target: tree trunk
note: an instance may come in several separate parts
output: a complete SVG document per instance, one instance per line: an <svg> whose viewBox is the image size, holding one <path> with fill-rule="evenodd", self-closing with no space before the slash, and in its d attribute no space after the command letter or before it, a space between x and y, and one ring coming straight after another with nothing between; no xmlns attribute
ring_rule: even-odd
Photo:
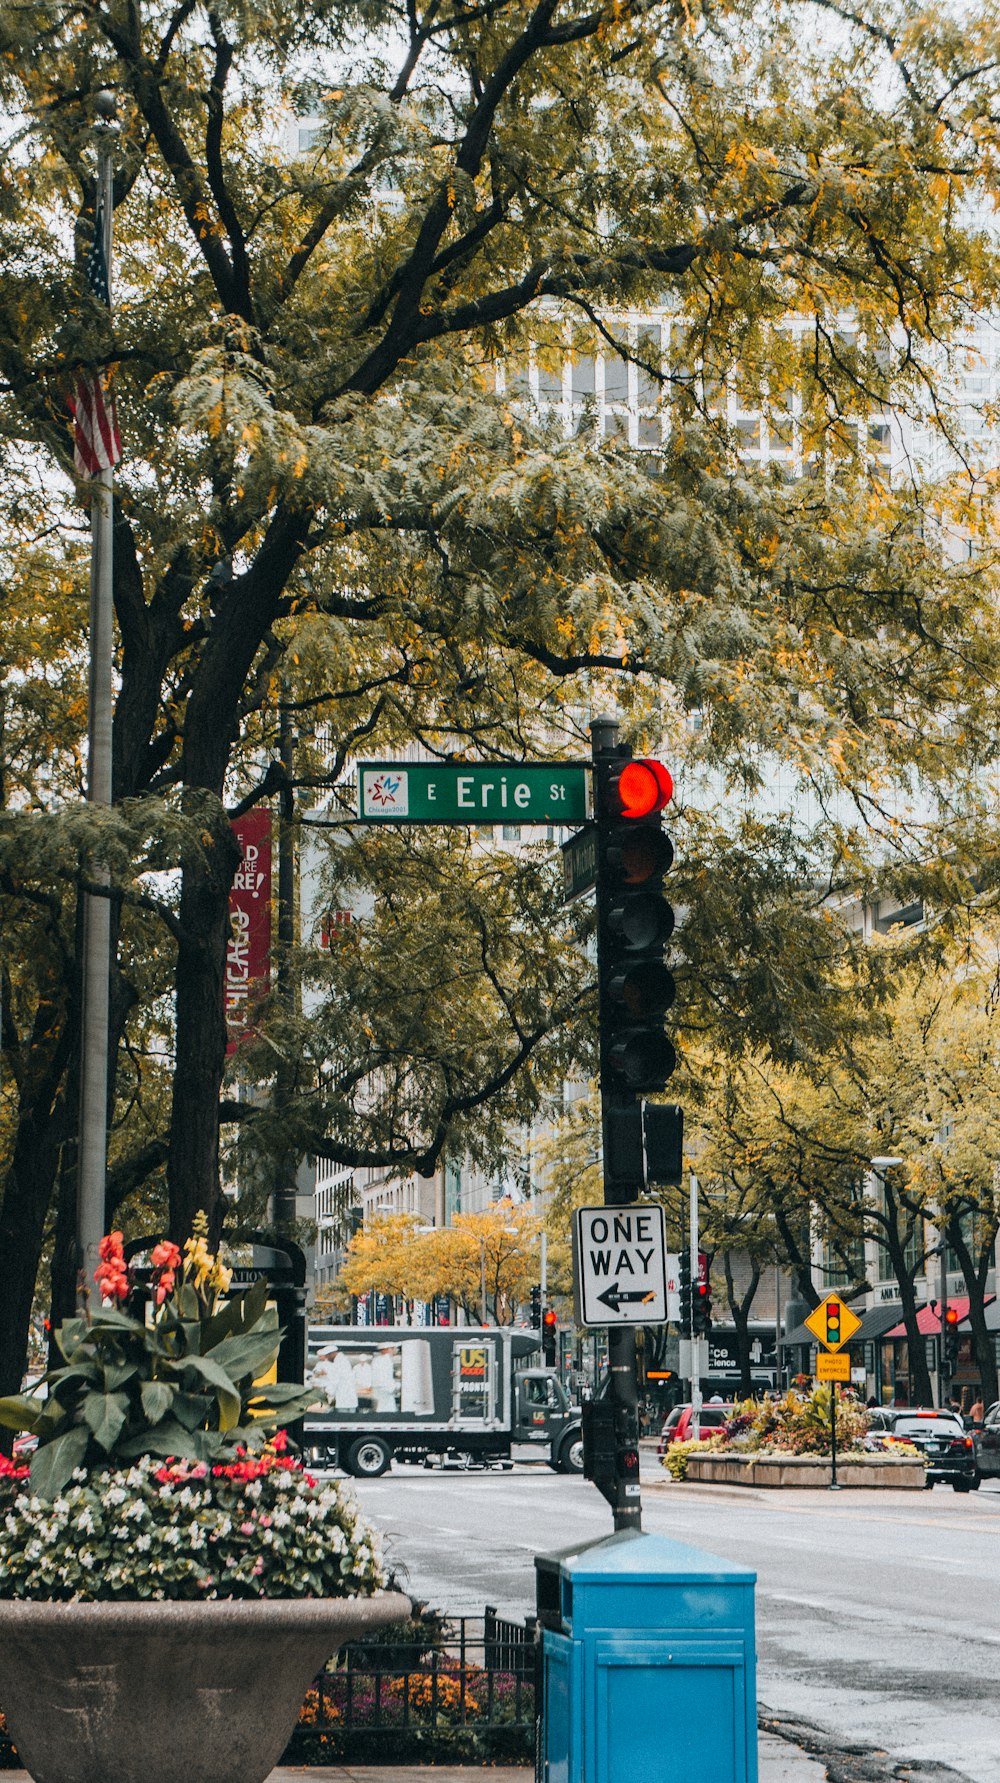
<svg viewBox="0 0 1000 1783"><path fill-rule="evenodd" d="M954 1217L948 1224L946 1237L958 1258L969 1299L969 1322L975 1356L980 1371L984 1404L988 1406L999 1397L997 1361L992 1332L987 1329L985 1313L985 1288L991 1257L996 1246L997 1226L991 1223L990 1241L981 1246L978 1266L961 1231L960 1220Z"/></svg>
<svg viewBox="0 0 1000 1783"><path fill-rule="evenodd" d="M740 1374L739 1395L744 1399L751 1397L753 1389L748 1325L754 1299L761 1277L761 1265L758 1259L751 1257L751 1279L747 1292L741 1297L737 1295L732 1268L732 1252L727 1248L723 1253L723 1260L728 1304L735 1328L738 1362Z"/></svg>
<svg viewBox="0 0 1000 1783"><path fill-rule="evenodd" d="M18 1392L27 1364L29 1327L46 1220L52 1196L63 1126L59 1106L33 1109L20 1121L11 1167L5 1182L0 1217L0 1396Z"/></svg>
<svg viewBox="0 0 1000 1783"><path fill-rule="evenodd" d="M176 1051L168 1161L169 1221L171 1237L180 1244L190 1235L195 1216L202 1210L208 1218L210 1241L217 1244L221 1232L223 1209L219 1177L219 1105L225 1058L224 973L229 932L229 889L240 852L224 815L216 806L207 860L185 864L179 913L181 929L176 970Z"/></svg>
<svg viewBox="0 0 1000 1783"><path fill-rule="evenodd" d="M803 1246L793 1231L791 1224L777 1201L774 1208L775 1222L782 1241L785 1257L792 1270L801 1298L813 1309L819 1304L820 1298L812 1279L811 1253L808 1243Z"/></svg>

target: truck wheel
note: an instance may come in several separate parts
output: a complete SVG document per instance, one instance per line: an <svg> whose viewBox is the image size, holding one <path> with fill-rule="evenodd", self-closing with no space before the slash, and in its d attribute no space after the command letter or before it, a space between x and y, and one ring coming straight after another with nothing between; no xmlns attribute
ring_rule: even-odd
<svg viewBox="0 0 1000 1783"><path fill-rule="evenodd" d="M559 1471L566 1473L582 1473L584 1464L582 1432L578 1431L565 1439L559 1451L558 1462Z"/></svg>
<svg viewBox="0 0 1000 1783"><path fill-rule="evenodd" d="M379 1436L373 1436L358 1438L350 1447L347 1458L348 1469L357 1478L373 1478L382 1475L388 1467L391 1459L391 1449Z"/></svg>

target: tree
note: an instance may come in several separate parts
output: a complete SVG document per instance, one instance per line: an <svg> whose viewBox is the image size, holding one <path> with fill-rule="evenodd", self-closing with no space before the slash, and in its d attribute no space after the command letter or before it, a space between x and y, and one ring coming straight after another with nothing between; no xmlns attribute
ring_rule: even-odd
<svg viewBox="0 0 1000 1783"><path fill-rule="evenodd" d="M987 1404L997 1397L997 1363L993 1337L986 1324L986 1279L995 1266L1000 1217L1000 1159L996 1138L999 1113L996 1059L997 1016L995 943L980 931L973 931L962 948L952 950L934 967L911 975L896 1005L892 1036L892 1070L881 1081L892 1117L892 1142L902 1158L906 1174L905 1195L915 1219L930 1218L957 1261L969 1300L969 1322L976 1362Z"/></svg>
<svg viewBox="0 0 1000 1783"><path fill-rule="evenodd" d="M527 1304L532 1286L538 1281L540 1220L532 1210L501 1200L480 1213L457 1215L453 1224L442 1228L421 1228L414 1217L403 1215L377 1217L352 1239L337 1285L340 1292L359 1296L372 1290L427 1301L442 1295L460 1304L471 1324L479 1323L484 1315L498 1325L510 1325L519 1309Z"/></svg>
<svg viewBox="0 0 1000 1783"><path fill-rule="evenodd" d="M169 1124L129 1154L129 1175L166 1163L170 1229L181 1238L202 1206L219 1231L219 1120L239 1121L248 1146L276 1149L267 1106L224 1090L223 967L234 848L228 819L288 782L274 761L283 711L310 731L292 778L338 782L361 744L387 753L407 742L507 759L580 747L577 714L615 685L639 741L652 728L731 785L759 787L764 757L779 758L829 800L841 788L857 796L869 834L837 818L820 837L710 806L686 811L684 891L692 906L689 1022L790 1056L836 1021L826 988L841 949L797 888L824 867L846 883L889 831L895 871L936 851L890 808L892 787L943 786L990 750L997 646L990 552L958 567L940 550L941 525L991 523L961 480L936 494L884 487L867 455L867 420L889 397L951 425L936 365L955 318L995 289L995 252L976 207L993 179L996 143L989 87L996 21L898 4L877 21L838 4L829 46L803 45L802 12L736 0L710 11L658 0L484 0L479 6L336 0L323 11L156 4L37 4L0 9L0 70L9 146L0 198L0 405L7 549L57 531L36 599L50 613L67 574L79 601L86 570L71 478L64 395L74 370L113 361L126 446L115 511L115 601L119 632L114 814L72 827L47 788L44 817L8 809L0 866L23 856L17 895L36 900L59 886L62 927L93 851L112 859L116 941L140 909L161 927L154 953L169 980L137 1002L115 968L115 1059L127 1059L152 1002L168 1000ZM584 1039L557 1039L590 1006L564 950L539 936L553 905L546 872L512 874L497 898L518 913L514 943L477 918L481 859L455 850L452 885L466 891L462 933L428 936L430 958L454 944L457 1029L427 1056L410 998L396 1021L342 1008L338 1049L281 1091L282 1143L394 1168L431 1167L448 1142L472 1140L478 1106L530 1109ZM5 1270L29 1280L71 1122L77 986L71 949L55 993L37 992L39 1075L21 1074L0 1211L0 1387L17 1382L25 1306ZM586 433L556 439L516 399L499 367L523 361L529 345L544 370L572 349L622 351L673 406L652 464ZM113 322L86 291L80 268L94 197L89 108L104 86L119 92L123 126L116 179L117 288ZM777 426L793 411L794 455L817 474L793 483L745 468L717 395L735 365ZM359 873L441 885L433 851L404 841L354 848ZM666 358L604 319L665 304L678 320ZM398 914L359 943L381 1013L392 944L413 926ZM328 1136L340 1080L357 1087L347 1137ZM311 148L289 154L286 125L307 109L317 122ZM30 1200L15 1159L45 1130ZM966 838L956 823L948 838L959 891ZM45 515L20 498L33 476L46 484Z"/></svg>

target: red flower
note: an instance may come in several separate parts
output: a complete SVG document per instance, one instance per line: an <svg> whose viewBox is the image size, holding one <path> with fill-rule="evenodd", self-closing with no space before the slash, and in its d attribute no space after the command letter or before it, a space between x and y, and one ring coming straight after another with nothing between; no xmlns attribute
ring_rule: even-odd
<svg viewBox="0 0 1000 1783"><path fill-rule="evenodd" d="M180 1249L172 1241L166 1240L161 1242L154 1247L151 1253L151 1263L154 1268L164 1268L171 1273L182 1265L182 1257Z"/></svg>
<svg viewBox="0 0 1000 1783"><path fill-rule="evenodd" d="M173 1291L175 1284L175 1275L173 1269L164 1269L161 1274L155 1290L155 1302L157 1306L161 1306L169 1294Z"/></svg>
<svg viewBox="0 0 1000 1783"><path fill-rule="evenodd" d="M122 1231L115 1231L102 1238L99 1247L100 1263L95 1273L94 1279L104 1299L123 1301L129 1294L130 1286L124 1252Z"/></svg>

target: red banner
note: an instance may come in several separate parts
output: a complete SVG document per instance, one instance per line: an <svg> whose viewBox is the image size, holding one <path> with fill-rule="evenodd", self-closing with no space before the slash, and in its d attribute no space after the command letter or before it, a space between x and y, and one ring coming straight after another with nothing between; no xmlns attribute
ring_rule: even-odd
<svg viewBox="0 0 1000 1783"><path fill-rule="evenodd" d="M230 891L229 906L231 934L227 950L224 993L227 1034L227 1055L232 1055L242 1037L253 1031L253 1005L268 989L270 980L272 855L272 818L269 810L254 808L231 825L240 845L242 858Z"/></svg>

